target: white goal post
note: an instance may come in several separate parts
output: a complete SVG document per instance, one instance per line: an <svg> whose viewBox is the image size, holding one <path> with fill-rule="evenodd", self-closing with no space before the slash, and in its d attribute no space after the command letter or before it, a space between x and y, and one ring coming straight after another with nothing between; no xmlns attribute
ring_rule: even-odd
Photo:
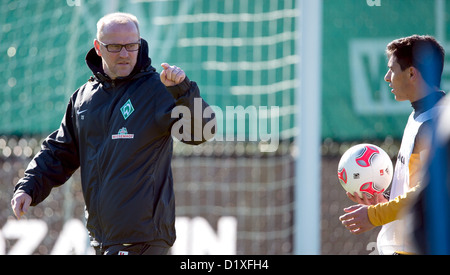
<svg viewBox="0 0 450 275"><path fill-rule="evenodd" d="M320 254L321 215L320 200L321 178L320 170L321 156L320 146L321 142L321 60L322 12L322 0L298 0L297 6L301 15L298 21L301 40L297 45L301 60L298 71L300 83L296 99L297 105L300 109L297 116L297 127L298 133L296 141L298 148L298 154L296 164L295 191L294 244L294 254Z"/></svg>

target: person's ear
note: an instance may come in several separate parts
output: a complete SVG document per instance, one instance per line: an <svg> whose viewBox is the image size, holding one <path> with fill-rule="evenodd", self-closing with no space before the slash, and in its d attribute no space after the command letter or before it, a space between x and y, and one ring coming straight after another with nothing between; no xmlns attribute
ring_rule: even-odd
<svg viewBox="0 0 450 275"><path fill-rule="evenodd" d="M101 53L100 48L100 44L98 40L96 39L94 39L94 47L97 54L97 55L101 57L102 56Z"/></svg>
<svg viewBox="0 0 450 275"><path fill-rule="evenodd" d="M419 72L416 68L411 66L409 69L409 78L412 80L416 80L418 76Z"/></svg>

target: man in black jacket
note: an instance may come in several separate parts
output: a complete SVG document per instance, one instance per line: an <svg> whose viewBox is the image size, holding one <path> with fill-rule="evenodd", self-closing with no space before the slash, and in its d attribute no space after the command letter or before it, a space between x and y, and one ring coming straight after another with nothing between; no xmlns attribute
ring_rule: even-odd
<svg viewBox="0 0 450 275"><path fill-rule="evenodd" d="M196 83L189 80L180 68L163 63L163 71L159 75L151 65L147 42L140 37L138 21L132 14L114 13L101 18L97 25L97 38L94 42L94 48L89 51L85 61L94 75L71 96L66 112L59 129L49 135L43 143L41 151L35 156L26 169L24 177L17 183L11 204L16 217L20 218L28 209L44 200L53 188L63 184L80 167L82 188L86 207L87 227L92 245L98 254L165 254L175 241L175 206L171 165L173 135L185 143L200 144L215 135L201 129L215 129L215 120L209 106L202 100ZM188 109L191 115L174 115L176 108ZM202 117L195 116L194 108L201 108ZM183 125L173 132L174 123Z"/></svg>

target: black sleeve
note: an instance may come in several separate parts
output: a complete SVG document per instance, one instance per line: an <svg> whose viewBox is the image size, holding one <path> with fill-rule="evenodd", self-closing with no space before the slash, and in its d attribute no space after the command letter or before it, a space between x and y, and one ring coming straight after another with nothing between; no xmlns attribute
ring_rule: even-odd
<svg viewBox="0 0 450 275"><path fill-rule="evenodd" d="M24 174L23 178L19 180L14 189L15 192L24 192L28 194L32 197L32 206L39 204L49 195L52 188L59 186L66 182L77 169L80 165L79 160L77 141L74 132L74 128L72 114L72 99L69 103L59 129L50 134L44 141L40 151L32 160L29 164Z"/></svg>
<svg viewBox="0 0 450 275"><path fill-rule="evenodd" d="M199 88L196 82L189 80L187 76L186 76L185 80L178 85L166 88L175 100L175 105L171 112L171 132L175 137L184 143L195 145L200 144L214 137L216 130L216 121L215 114L211 107L201 97Z"/></svg>

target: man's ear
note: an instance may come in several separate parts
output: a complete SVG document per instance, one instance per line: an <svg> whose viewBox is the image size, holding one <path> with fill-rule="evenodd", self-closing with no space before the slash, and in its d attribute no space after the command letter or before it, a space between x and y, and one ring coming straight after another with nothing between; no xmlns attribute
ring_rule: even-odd
<svg viewBox="0 0 450 275"><path fill-rule="evenodd" d="M94 39L94 47L97 54L97 55L101 57L102 56L101 53L100 48L100 44L97 39Z"/></svg>
<svg viewBox="0 0 450 275"><path fill-rule="evenodd" d="M408 68L408 71L410 80L415 81L419 76L419 71L414 67L412 66Z"/></svg>

